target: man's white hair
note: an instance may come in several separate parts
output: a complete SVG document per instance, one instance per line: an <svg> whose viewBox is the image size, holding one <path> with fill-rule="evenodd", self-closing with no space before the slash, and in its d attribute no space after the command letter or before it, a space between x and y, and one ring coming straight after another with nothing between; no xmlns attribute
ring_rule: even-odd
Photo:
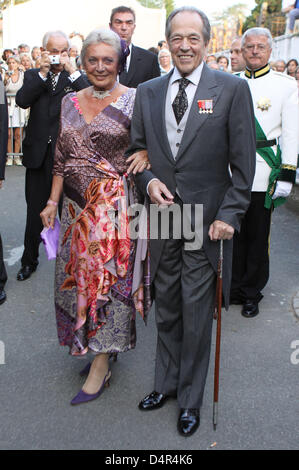
<svg viewBox="0 0 299 470"><path fill-rule="evenodd" d="M272 49L272 36L270 30L267 28L258 27L254 27L245 31L245 32L242 37L241 46L243 48L245 44L246 40L248 36L266 36L268 40L268 44L271 49Z"/></svg>
<svg viewBox="0 0 299 470"><path fill-rule="evenodd" d="M70 42L69 37L62 31L59 30L55 31L48 31L44 36L42 41L42 45L45 50L46 48L50 38L53 37L59 36L64 38L67 42L68 46L69 49L70 45Z"/></svg>
<svg viewBox="0 0 299 470"><path fill-rule="evenodd" d="M166 48L162 49L161 49L158 54L158 57L162 56L160 55L162 54L166 54L170 56L171 56L171 55L170 51Z"/></svg>

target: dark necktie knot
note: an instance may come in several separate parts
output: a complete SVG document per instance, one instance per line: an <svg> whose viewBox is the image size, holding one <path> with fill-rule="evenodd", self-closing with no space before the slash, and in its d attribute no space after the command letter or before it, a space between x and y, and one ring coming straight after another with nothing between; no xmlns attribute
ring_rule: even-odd
<svg viewBox="0 0 299 470"><path fill-rule="evenodd" d="M181 78L179 81L179 90L185 90L188 85L189 85L190 81L186 78Z"/></svg>
<svg viewBox="0 0 299 470"><path fill-rule="evenodd" d="M188 107L188 100L187 95L185 90L188 85L189 85L190 81L186 78L180 78L182 79L178 80L179 84L179 90L174 100L172 105L175 116L177 123L178 124L179 124L185 113Z"/></svg>

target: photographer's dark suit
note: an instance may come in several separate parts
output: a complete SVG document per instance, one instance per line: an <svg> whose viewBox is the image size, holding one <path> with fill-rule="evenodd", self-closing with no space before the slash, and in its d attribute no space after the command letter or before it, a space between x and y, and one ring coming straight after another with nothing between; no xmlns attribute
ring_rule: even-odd
<svg viewBox="0 0 299 470"><path fill-rule="evenodd" d="M43 227L39 214L45 206L50 194L52 182L52 170L54 153L59 127L59 119L62 99L69 91L78 91L90 85L82 75L73 82L69 81L69 74L65 71L61 71L58 81L54 92L50 78L45 81L39 76L39 69L32 69L25 72L23 87L18 92L16 98L17 105L24 109L30 108L30 116L23 143L23 165L27 168L26 175L25 191L27 206L27 218L24 243L25 247L21 262L23 266L37 267L38 261L38 252L40 241L40 233Z"/></svg>
<svg viewBox="0 0 299 470"><path fill-rule="evenodd" d="M132 45L132 49L129 70L121 73L119 79L120 83L127 87L136 88L139 84L149 80L160 76L160 68L158 62L157 56L151 52L136 46Z"/></svg>

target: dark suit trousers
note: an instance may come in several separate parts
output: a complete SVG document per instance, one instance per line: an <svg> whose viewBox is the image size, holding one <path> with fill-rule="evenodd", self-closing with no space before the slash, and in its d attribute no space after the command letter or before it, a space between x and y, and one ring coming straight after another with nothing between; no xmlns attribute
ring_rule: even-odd
<svg viewBox="0 0 299 470"><path fill-rule="evenodd" d="M42 222L40 217L40 213L45 207L50 195L52 182L53 157L50 143L47 148L47 149L45 158L41 167L37 169L31 169L27 168L26 172L25 187L25 194L27 206L27 216L24 243L24 252L21 261L22 266L26 265L35 266L38 264L39 249L39 245L41 241L40 234L43 228Z"/></svg>
<svg viewBox="0 0 299 470"><path fill-rule="evenodd" d="M3 256L3 252L2 239L0 234L0 289L1 291L4 287L6 283L7 279L7 275L4 263Z"/></svg>
<svg viewBox="0 0 299 470"><path fill-rule="evenodd" d="M252 192L250 205L241 224L240 233L235 233L234 238L231 296L243 300L249 299L258 302L263 298L261 291L265 286L269 278L269 240L271 221L271 210L264 208L265 192Z"/></svg>
<svg viewBox="0 0 299 470"><path fill-rule="evenodd" d="M156 319L158 334L155 379L155 388L157 392L177 396L180 408L200 408L202 402L209 362L214 307L215 301L216 275L205 254L203 249L190 251L184 249L184 239L170 239L165 241L164 247L154 281L155 297Z"/></svg>

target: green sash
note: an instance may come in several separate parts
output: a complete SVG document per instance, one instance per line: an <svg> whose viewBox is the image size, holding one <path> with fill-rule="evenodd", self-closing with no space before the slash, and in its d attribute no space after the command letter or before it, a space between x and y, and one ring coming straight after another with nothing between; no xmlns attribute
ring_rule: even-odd
<svg viewBox="0 0 299 470"><path fill-rule="evenodd" d="M273 201L272 196L274 193L276 185L276 182L281 170L280 166L281 164L281 150L279 145L277 145L277 151L276 155L271 147L267 147L256 149L256 151L266 162L272 170L269 177L269 183L266 194L264 207L270 210L273 204L274 208L284 203L286 199L281 197L277 198ZM264 133L257 119L255 117L256 133L256 140L268 140Z"/></svg>

